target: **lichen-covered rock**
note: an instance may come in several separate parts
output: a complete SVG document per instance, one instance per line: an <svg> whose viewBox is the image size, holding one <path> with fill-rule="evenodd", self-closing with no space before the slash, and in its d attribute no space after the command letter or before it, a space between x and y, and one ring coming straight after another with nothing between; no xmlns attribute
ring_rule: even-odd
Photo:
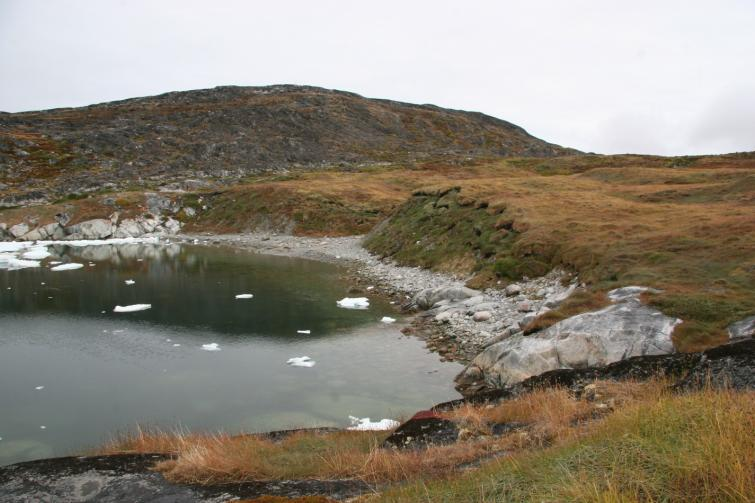
<svg viewBox="0 0 755 503"><path fill-rule="evenodd" d="M517 334L490 346L476 357L469 368L457 377L458 386L474 385L469 380L482 374L487 387L505 387L550 370L561 369L571 369L602 366L631 357L672 353L674 349L671 338L674 328L681 320L667 316L654 308L642 304L637 296L645 290L635 287L630 290L625 289L615 290L609 293L609 298L617 299L615 304L601 310L577 315L562 321L541 332L528 336Z"/></svg>

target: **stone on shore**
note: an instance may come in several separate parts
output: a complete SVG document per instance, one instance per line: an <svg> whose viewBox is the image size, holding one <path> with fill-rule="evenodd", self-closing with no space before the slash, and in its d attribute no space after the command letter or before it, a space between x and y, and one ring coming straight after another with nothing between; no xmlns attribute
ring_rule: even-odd
<svg viewBox="0 0 755 503"><path fill-rule="evenodd" d="M480 296L482 292L465 287L447 286L425 289L416 294L413 299L413 304L420 309L426 310L431 308L437 303L444 300L448 300L452 302L468 299L474 297Z"/></svg>

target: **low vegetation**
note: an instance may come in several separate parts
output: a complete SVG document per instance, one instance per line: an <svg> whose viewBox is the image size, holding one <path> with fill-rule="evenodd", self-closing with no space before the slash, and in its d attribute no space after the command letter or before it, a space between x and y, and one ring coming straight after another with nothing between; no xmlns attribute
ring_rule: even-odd
<svg viewBox="0 0 755 503"><path fill-rule="evenodd" d="M558 266L576 273L590 291L529 327L530 332L598 304L599 293L623 285L640 284L664 290L659 294L646 296L644 300L685 321L675 329L675 345L682 351L702 350L727 340L726 326L755 312L755 153L700 157L606 156L591 155L403 165L345 170L340 168L249 178L242 184L202 192L173 194L193 213L179 212L187 231L240 232L251 230L275 230L310 236L369 234L366 245L372 251L404 263L467 276L471 287L503 286L524 276L536 276ZM133 193L96 195L55 205L0 210L0 220L10 224L33 217L41 224L52 220L55 213L63 211L73 216L73 222L120 212L122 217L145 212L143 196Z"/></svg>
<svg viewBox="0 0 755 503"><path fill-rule="evenodd" d="M162 452L175 457L154 467L172 481L209 484L258 480L325 479L359 478L374 485L378 493L362 497L363 501L503 502L536 501L622 502L645 501L746 501L755 490L755 440L750 433L755 425L755 393L712 388L686 394L674 394L663 380L645 382L597 382L578 397L561 388L540 389L494 406L465 405L442 414L460 427L460 442L421 450L398 450L382 446L387 432L322 432L302 431L277 440L257 435L199 435L139 431L116 440L104 448L105 453ZM511 425L507 432L497 436L491 434L495 425Z"/></svg>

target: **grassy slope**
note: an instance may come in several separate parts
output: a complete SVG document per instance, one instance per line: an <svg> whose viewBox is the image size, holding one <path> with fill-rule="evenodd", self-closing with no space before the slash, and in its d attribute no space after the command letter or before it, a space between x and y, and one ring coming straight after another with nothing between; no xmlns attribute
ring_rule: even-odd
<svg viewBox="0 0 755 503"><path fill-rule="evenodd" d="M451 445L418 450L397 451L379 446L387 433L359 432L316 433L300 432L278 442L254 436L140 434L118 440L103 450L107 453L132 452L162 452L174 454L176 459L159 463L156 469L175 482L210 484L260 480L359 478L385 489L382 494L364 496L363 501L502 502L584 501L607 502L653 501L745 501L755 490L755 438L750 434L755 424L755 393L711 389L679 396L669 393L665 381L596 383L597 402L578 399L562 388L538 390L492 407L465 406L446 414L468 433L468 438ZM514 431L499 437L488 436L490 425L513 422L528 424L526 430ZM480 468L460 473L459 466L482 461Z"/></svg>
<svg viewBox="0 0 755 503"><path fill-rule="evenodd" d="M388 216L393 218L373 231L366 245L372 250L405 263L473 276L470 286L489 286L545 272L556 265L576 272L597 294L574 300L564 316L599 305L599 292L622 285L641 284L661 288L665 292L647 299L665 311L686 321L674 331L677 348L696 351L726 341L725 326L755 312L755 153L723 156L668 158L644 156L584 156L477 161L461 165L432 164L351 171L332 170L248 179L245 183L213 193L176 195L199 212L193 219L181 214L189 231L237 232L255 229L279 229L302 235L343 235L367 233ZM120 204L115 208L96 203L105 196L69 201L62 205L0 211L0 220L12 224L29 214L39 213L43 224L62 208L74 214L74 221L110 214L116 208L125 216L145 211L137 194L111 194ZM556 312L540 325L558 320Z"/></svg>

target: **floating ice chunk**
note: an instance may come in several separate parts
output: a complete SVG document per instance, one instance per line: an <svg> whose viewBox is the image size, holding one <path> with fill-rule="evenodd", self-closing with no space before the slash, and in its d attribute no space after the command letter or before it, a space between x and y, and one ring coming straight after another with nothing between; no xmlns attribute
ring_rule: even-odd
<svg viewBox="0 0 755 503"><path fill-rule="evenodd" d="M38 386L37 387L36 385L35 390L42 390L46 387L42 385Z"/></svg>
<svg viewBox="0 0 755 503"><path fill-rule="evenodd" d="M65 263L67 264L63 264L55 266L50 269L52 271L62 271L79 269L83 267L84 267L84 265L79 263Z"/></svg>
<svg viewBox="0 0 755 503"><path fill-rule="evenodd" d="M286 363L292 366L305 367L313 367L316 362L306 355L301 357L296 357L288 359Z"/></svg>
<svg viewBox="0 0 755 503"><path fill-rule="evenodd" d="M93 263L89 263L88 265L89 267L93 267L97 264Z"/></svg>
<svg viewBox="0 0 755 503"><path fill-rule="evenodd" d="M40 267L40 262L35 260L24 260L16 258L13 254L4 253L0 253L0 270L4 269L11 270L16 270L26 268L36 267Z"/></svg>
<svg viewBox="0 0 755 503"><path fill-rule="evenodd" d="M46 430L46 426L42 425L41 424L40 429L44 430L45 428Z"/></svg>
<svg viewBox="0 0 755 503"><path fill-rule="evenodd" d="M239 294L234 297L237 299L249 299L253 298L253 294L250 294L247 293L243 294Z"/></svg>
<svg viewBox="0 0 755 503"><path fill-rule="evenodd" d="M152 307L151 304L136 304L132 305L123 306L117 305L113 310L113 312L120 313L141 311L150 309Z"/></svg>
<svg viewBox="0 0 755 503"><path fill-rule="evenodd" d="M203 344L201 347L202 350L209 351L219 351L221 350L218 344L219 343L209 343L207 344Z"/></svg>
<svg viewBox="0 0 755 503"><path fill-rule="evenodd" d="M337 302L337 306L342 308L351 309L367 309L369 306L369 302L368 298L364 297L352 298L346 297Z"/></svg>
<svg viewBox="0 0 755 503"><path fill-rule="evenodd" d="M174 342L173 347L179 347L182 345L179 343L175 343Z"/></svg>
<svg viewBox="0 0 755 503"><path fill-rule="evenodd" d="M126 285L131 285L135 284L135 281L131 279L128 279L124 281Z"/></svg>
<svg viewBox="0 0 755 503"><path fill-rule="evenodd" d="M300 334L311 334L311 330L297 330L297 333Z"/></svg>
<svg viewBox="0 0 755 503"><path fill-rule="evenodd" d="M382 323L389 324L393 323L397 320L391 317L385 316L380 320Z"/></svg>
<svg viewBox="0 0 755 503"><path fill-rule="evenodd" d="M372 422L369 417L365 418L358 418L354 416L349 416L352 426L347 428L347 430L356 431L376 431L389 430L397 427L401 424L399 422L391 419L383 419L376 422Z"/></svg>
<svg viewBox="0 0 755 503"><path fill-rule="evenodd" d="M25 252L20 256L25 259L36 260L42 260L52 255L47 249L47 247L43 246L32 247L29 251Z"/></svg>
<svg viewBox="0 0 755 503"><path fill-rule="evenodd" d="M51 261L50 260L49 265L54 265L52 266L56 265L61 264L63 263L60 261Z"/></svg>

